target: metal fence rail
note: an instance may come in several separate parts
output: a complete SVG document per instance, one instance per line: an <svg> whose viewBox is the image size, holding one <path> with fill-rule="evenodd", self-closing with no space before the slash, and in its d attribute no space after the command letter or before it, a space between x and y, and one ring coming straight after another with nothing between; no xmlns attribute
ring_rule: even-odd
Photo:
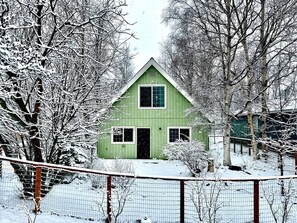
<svg viewBox="0 0 297 223"><path fill-rule="evenodd" d="M122 174L85 169L67 167L41 163L28 162L0 156L2 164L2 175L0 179L0 205L7 207L25 206L29 209L51 213L57 215L69 216L98 222L116 220L116 222L139 222L144 216L148 216L153 222L245 222L275 222L275 218L280 220L287 215L287 222L297 222L297 176L238 179L223 179L181 178L138 176L131 174ZM70 183L49 184L59 178L61 174L65 175L65 173L74 178ZM26 177L32 180L27 184L32 187L25 189L20 179ZM31 192L35 199L28 199L24 195L24 191ZM25 176L20 173L16 174L15 169L23 169Z"/></svg>

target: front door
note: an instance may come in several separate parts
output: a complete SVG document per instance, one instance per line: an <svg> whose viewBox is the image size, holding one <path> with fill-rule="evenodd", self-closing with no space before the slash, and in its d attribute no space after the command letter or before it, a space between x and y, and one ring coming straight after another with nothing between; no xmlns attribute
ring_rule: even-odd
<svg viewBox="0 0 297 223"><path fill-rule="evenodd" d="M137 159L149 159L150 157L150 129L148 128L137 128Z"/></svg>

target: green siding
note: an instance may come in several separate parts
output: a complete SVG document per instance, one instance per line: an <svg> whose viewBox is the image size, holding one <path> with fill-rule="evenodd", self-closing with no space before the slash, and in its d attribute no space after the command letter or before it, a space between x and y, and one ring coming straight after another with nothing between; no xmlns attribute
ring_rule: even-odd
<svg viewBox="0 0 297 223"><path fill-rule="evenodd" d="M163 158L160 156L163 147L167 142L168 127L183 127L190 126L191 119L185 117L184 111L191 107L191 103L176 89L152 66L127 90L122 99L114 103L114 108L112 112L112 119L106 125L101 128L98 145L98 153L99 157L110 158L118 157L125 158L136 158L137 149L136 138L134 144L111 144L111 126L130 126L135 127L135 139L136 137L136 128L140 128L143 127L151 129L151 158ZM145 84L166 84L166 108L142 109L138 109L138 86ZM205 143L206 147L208 144L208 129L203 127L192 128L192 139L199 140Z"/></svg>
<svg viewBox="0 0 297 223"><path fill-rule="evenodd" d="M239 117L233 118L231 122L232 126L232 129L231 136L235 137L244 138L250 138L250 131L248 127L248 125L247 116L241 116ZM260 129L259 116L255 116L254 115L253 120L255 131L255 136L258 137L260 136Z"/></svg>

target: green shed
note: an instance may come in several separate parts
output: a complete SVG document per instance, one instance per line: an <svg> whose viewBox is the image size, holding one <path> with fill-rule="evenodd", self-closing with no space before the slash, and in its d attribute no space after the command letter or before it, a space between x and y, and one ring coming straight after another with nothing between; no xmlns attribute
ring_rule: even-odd
<svg viewBox="0 0 297 223"><path fill-rule="evenodd" d="M162 150L165 144L174 143L178 140L192 139L202 141L208 148L208 135L209 129L208 124L192 127L193 119L198 117L208 123L211 119L199 113L186 116L185 111L195 105L195 101L188 95L186 91L179 86L177 82L171 78L152 57L136 74L119 93L112 101L112 107L109 121L100 127L97 152L99 157L104 158L120 158L139 159L162 158Z"/></svg>
<svg viewBox="0 0 297 223"><path fill-rule="evenodd" d="M231 120L231 135L232 137L241 138L251 138L250 129L249 131L248 124L247 114L243 114L233 117ZM260 126L261 122L260 121L260 117L258 114L254 114L253 117L253 124L256 138L259 138L261 133L260 132Z"/></svg>

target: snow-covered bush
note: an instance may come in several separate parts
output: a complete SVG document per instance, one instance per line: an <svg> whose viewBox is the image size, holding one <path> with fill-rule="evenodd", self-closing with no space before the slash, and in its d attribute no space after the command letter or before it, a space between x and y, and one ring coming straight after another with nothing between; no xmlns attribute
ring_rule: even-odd
<svg viewBox="0 0 297 223"><path fill-rule="evenodd" d="M130 161L117 158L113 160L108 161L108 162L98 158L95 158L92 163L91 162L90 168L96 170L100 170L108 172L127 173L135 173L134 164ZM114 188L117 187L125 187L130 179L125 177L112 177L112 185ZM94 188L103 187L106 185L100 185L100 182L106 182L101 178L105 178L106 177L95 175L91 175L91 179L92 187Z"/></svg>
<svg viewBox="0 0 297 223"><path fill-rule="evenodd" d="M60 160L62 165L71 166L84 167L89 161L86 151L90 149L90 148L85 145L81 144L79 144L71 143L70 145L66 146L62 149L61 150Z"/></svg>
<svg viewBox="0 0 297 223"><path fill-rule="evenodd" d="M117 158L113 160L112 161L109 165L106 165L106 171L110 172L129 173L135 173L135 171L133 163L130 161ZM112 186L115 187L126 187L127 184L129 184L130 178L122 177L113 177L112 180Z"/></svg>
<svg viewBox="0 0 297 223"><path fill-rule="evenodd" d="M112 172L127 173L134 173L135 171L133 163L131 161L118 158L114 159L108 164L106 165L105 166L106 171Z"/></svg>
<svg viewBox="0 0 297 223"><path fill-rule="evenodd" d="M95 189L102 187L104 187L106 184L106 178L105 176L97 175L92 174L91 176L90 174L91 184L92 188ZM90 169L99 170L105 171L105 166L103 160L98 158L94 158L96 159L93 159L91 165L90 164Z"/></svg>
<svg viewBox="0 0 297 223"><path fill-rule="evenodd" d="M60 155L59 159L61 164L67 166L81 167L85 167L89 164L89 160L87 154L88 147L82 144L79 144L71 143L60 150ZM76 178L81 177L81 175L73 173L74 172L64 171L59 171L59 173L57 174L53 174L57 176L57 178L61 177L61 183L65 183L66 184L70 183Z"/></svg>
<svg viewBox="0 0 297 223"><path fill-rule="evenodd" d="M193 175L197 175L198 174L207 166L207 162L208 158L206 153L204 144L198 141L192 140L190 141L178 141L175 143L171 143L164 146L163 151L164 156L169 160L178 160L182 162L183 164L187 166L187 167Z"/></svg>

